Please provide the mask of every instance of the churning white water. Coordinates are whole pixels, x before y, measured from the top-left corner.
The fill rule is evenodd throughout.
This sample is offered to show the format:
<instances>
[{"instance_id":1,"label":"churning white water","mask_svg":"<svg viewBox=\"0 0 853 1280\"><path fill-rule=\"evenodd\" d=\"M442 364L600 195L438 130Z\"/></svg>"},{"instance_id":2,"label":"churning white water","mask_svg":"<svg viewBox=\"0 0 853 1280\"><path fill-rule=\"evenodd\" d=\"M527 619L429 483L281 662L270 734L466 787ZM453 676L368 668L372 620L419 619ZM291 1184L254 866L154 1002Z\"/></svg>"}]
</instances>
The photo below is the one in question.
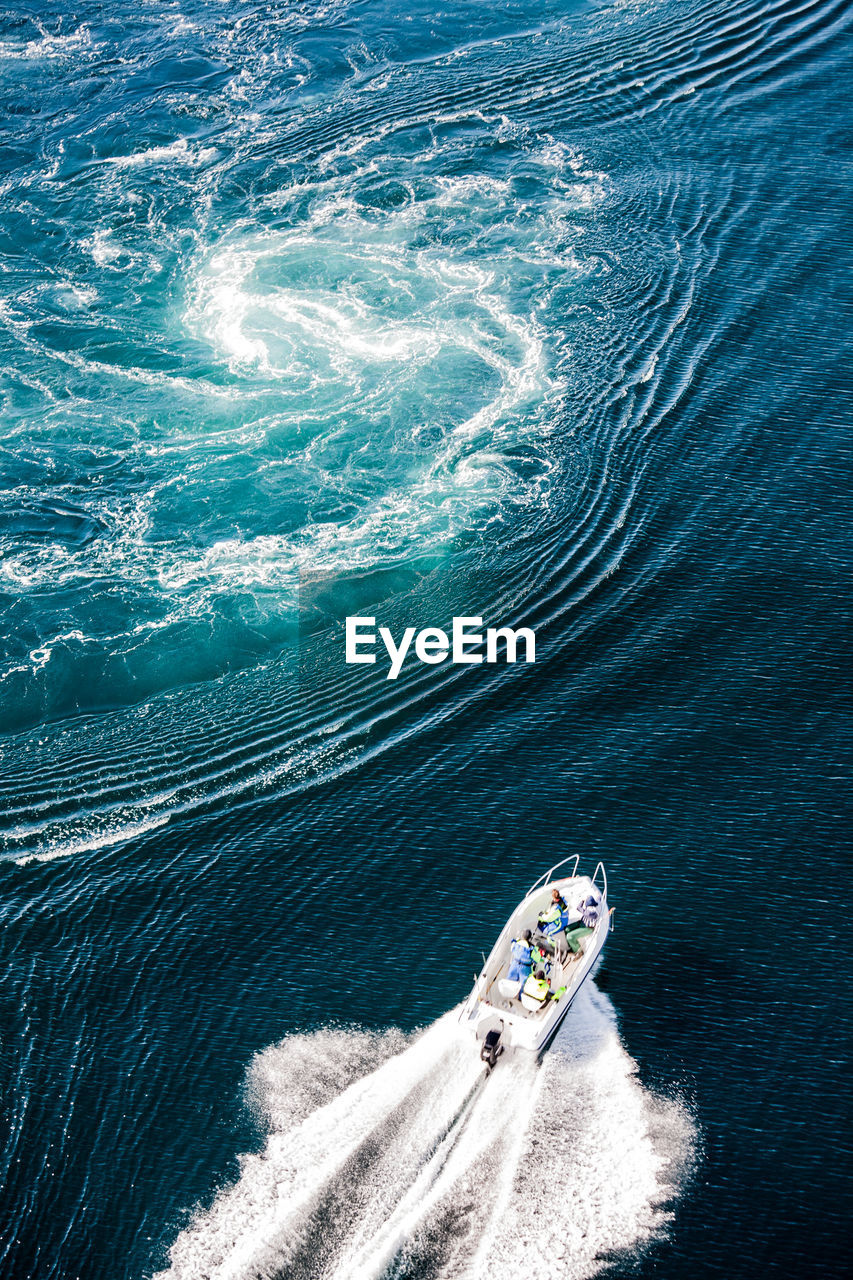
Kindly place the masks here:
<instances>
[{"instance_id":1,"label":"churning white water","mask_svg":"<svg viewBox=\"0 0 853 1280\"><path fill-rule=\"evenodd\" d=\"M238 1280L278 1276L360 1280L414 1273L439 1277L508 1277L534 1265L537 1276L577 1279L594 1275L615 1252L635 1250L667 1226L669 1204L685 1178L695 1144L695 1124L683 1103L657 1098L640 1084L634 1063L620 1042L612 1005L590 986L580 995L559 1040L542 1065L504 1057L489 1079L452 1011L415 1037L337 1030L290 1037L259 1055L249 1070L248 1094L270 1130L262 1151L243 1157L238 1182L220 1191L208 1209L198 1209L171 1249L169 1266L156 1280Z\"/></svg>"}]
</instances>

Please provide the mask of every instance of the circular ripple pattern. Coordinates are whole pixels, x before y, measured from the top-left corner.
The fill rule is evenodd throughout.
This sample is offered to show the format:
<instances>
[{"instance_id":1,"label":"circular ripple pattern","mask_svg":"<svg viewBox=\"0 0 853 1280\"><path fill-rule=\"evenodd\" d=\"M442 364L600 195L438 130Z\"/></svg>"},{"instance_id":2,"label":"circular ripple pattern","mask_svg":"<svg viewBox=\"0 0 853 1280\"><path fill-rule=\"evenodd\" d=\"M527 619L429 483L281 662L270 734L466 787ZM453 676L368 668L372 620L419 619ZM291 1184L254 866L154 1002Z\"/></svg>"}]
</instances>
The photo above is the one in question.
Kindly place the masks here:
<instances>
[{"instance_id":1,"label":"circular ripple pattern","mask_svg":"<svg viewBox=\"0 0 853 1280\"><path fill-rule=\"evenodd\" d=\"M9 617L0 677L7 736L2 757L6 855L42 858L125 838L195 806L322 776L361 758L363 727L390 698L375 682L330 675L326 649L312 674L298 648L300 588L320 576L346 581L370 571L455 565L489 621L522 610L548 632L594 594L596 611L615 606L600 590L657 516L657 436L687 431L701 408L694 372L737 319L731 298L708 298L728 242L762 198L760 171L739 164L735 145L696 160L695 122L716 96L768 92L842 16L833 5L749 6L736 18L713 7L613 12L599 27L580 16L588 47L578 55L572 22L516 35L511 7L491 40L460 46L443 30L425 67L394 57L392 30L342 49L347 71L316 62L296 36L317 21L343 21L347 8L301 9L257 22L176 11L162 27L143 6L123 41L95 22L22 23L2 47L12 95L36 65L58 120L41 144L39 163L13 167L6 184L12 224L35 215L45 235L7 257L0 308L5 331L6 454L0 517L3 594ZM398 707L420 701L428 723L437 699L458 702L456 673L406 673L395 689ZM447 573L423 593L446 619L460 607ZM156 85L156 68L196 58L196 82ZM309 732L294 688L328 685ZM102 90L97 112L74 89L83 73ZM638 574L657 574L667 552L658 545ZM654 139L665 117L670 155L659 162ZM482 569L499 552L503 566L497 579ZM147 85L145 124L134 86ZM727 438L718 447L735 458L740 443ZM353 599L341 588L338 620Z\"/></svg>"}]
</instances>

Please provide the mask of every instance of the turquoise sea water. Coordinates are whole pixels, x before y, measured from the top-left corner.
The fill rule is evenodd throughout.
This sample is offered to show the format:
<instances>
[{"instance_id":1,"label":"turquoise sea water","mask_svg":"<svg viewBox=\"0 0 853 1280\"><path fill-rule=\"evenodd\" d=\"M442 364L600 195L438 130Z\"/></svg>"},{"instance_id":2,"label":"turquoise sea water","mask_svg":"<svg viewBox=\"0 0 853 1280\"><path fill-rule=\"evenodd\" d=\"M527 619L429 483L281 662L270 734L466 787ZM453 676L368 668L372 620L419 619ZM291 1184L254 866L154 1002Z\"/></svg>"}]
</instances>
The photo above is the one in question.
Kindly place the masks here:
<instances>
[{"instance_id":1,"label":"turquoise sea water","mask_svg":"<svg viewBox=\"0 0 853 1280\"><path fill-rule=\"evenodd\" d=\"M839 1276L843 1269L847 977L849 698L845 687L850 449L850 10L833 2L459 4L154 2L71 5L65 0L0 11L0 609L3 1134L0 1269L3 1277L438 1277L536 1275ZM537 874L573 851L607 864L617 925L598 976L539 1072L503 1064L486 1089L447 1017L509 912ZM343 618L370 613L396 633L468 613L537 630L536 666L404 666L400 679L343 663ZM530 1215L531 1187L548 1196L544 1222Z\"/></svg>"}]
</instances>

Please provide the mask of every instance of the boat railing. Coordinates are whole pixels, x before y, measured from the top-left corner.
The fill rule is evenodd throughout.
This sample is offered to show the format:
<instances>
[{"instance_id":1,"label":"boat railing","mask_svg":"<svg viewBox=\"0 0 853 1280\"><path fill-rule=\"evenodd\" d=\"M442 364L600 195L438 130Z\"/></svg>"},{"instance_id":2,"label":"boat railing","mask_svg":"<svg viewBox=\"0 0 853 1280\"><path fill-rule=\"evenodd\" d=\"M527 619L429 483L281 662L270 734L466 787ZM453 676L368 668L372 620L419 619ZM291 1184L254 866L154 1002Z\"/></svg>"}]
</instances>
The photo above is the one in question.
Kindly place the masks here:
<instances>
[{"instance_id":1,"label":"boat railing","mask_svg":"<svg viewBox=\"0 0 853 1280\"><path fill-rule=\"evenodd\" d=\"M603 885L603 897L606 902L607 896L607 877L605 868L603 862L599 861L592 876L592 883L595 883L600 871L602 877Z\"/></svg>"},{"instance_id":2,"label":"boat railing","mask_svg":"<svg viewBox=\"0 0 853 1280\"><path fill-rule=\"evenodd\" d=\"M574 855L570 855L553 866L536 881L530 888L525 896L529 896L532 893L539 887L547 884L550 880L554 872L570 861L574 862L572 877L576 876L580 858L580 853Z\"/></svg>"}]
</instances>

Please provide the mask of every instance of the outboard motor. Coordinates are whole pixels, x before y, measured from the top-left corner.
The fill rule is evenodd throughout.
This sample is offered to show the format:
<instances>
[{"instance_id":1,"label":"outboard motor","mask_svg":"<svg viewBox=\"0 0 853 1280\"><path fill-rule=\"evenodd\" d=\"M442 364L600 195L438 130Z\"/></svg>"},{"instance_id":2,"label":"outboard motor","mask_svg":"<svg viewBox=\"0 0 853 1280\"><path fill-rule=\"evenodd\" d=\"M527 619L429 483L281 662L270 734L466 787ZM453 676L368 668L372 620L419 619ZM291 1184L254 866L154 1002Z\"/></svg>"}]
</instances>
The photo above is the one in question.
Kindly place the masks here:
<instances>
[{"instance_id":1,"label":"outboard motor","mask_svg":"<svg viewBox=\"0 0 853 1280\"><path fill-rule=\"evenodd\" d=\"M503 1047L500 1042L502 1033L502 1026L500 1030L490 1030L485 1037L481 1049L480 1057L487 1065L487 1074L493 1069L496 1064L497 1059L503 1051Z\"/></svg>"}]
</instances>

